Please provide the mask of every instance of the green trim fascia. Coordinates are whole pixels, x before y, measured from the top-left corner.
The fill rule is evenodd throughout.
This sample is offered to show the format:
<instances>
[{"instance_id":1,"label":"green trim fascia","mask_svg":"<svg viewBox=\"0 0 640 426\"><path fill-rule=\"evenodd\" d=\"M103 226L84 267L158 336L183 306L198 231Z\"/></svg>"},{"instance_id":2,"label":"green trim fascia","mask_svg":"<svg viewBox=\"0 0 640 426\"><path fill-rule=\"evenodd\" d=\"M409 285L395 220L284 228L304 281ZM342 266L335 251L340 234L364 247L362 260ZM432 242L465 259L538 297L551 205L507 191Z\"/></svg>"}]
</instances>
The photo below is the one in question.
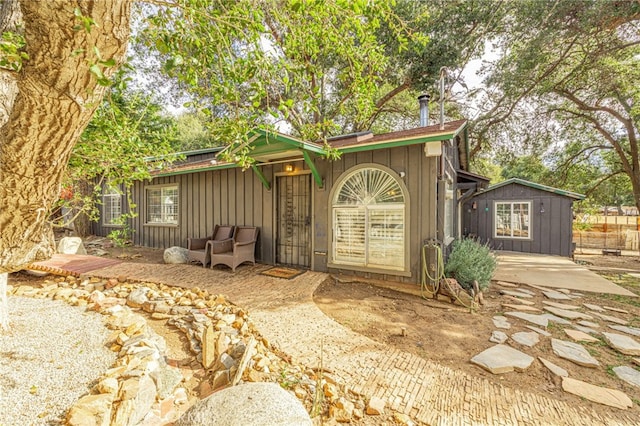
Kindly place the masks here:
<instances>
[{"instance_id":1,"label":"green trim fascia","mask_svg":"<svg viewBox=\"0 0 640 426\"><path fill-rule=\"evenodd\" d=\"M254 164L251 167L252 169L260 180L265 188L269 191L271 189L270 184L260 169Z\"/></svg>"},{"instance_id":2,"label":"green trim fascia","mask_svg":"<svg viewBox=\"0 0 640 426\"><path fill-rule=\"evenodd\" d=\"M367 151L411 145L429 142L437 142L451 139L456 136L456 132L450 132L452 133L441 134L434 136L423 137L378 143L377 144L359 145L344 148L338 147L337 149L342 153L347 153Z\"/></svg>"},{"instance_id":3,"label":"green trim fascia","mask_svg":"<svg viewBox=\"0 0 640 426\"><path fill-rule=\"evenodd\" d=\"M160 177L164 177L178 175L203 172L210 171L226 169L235 168L239 166L234 163L226 163L221 165L215 165L206 167L175 171L173 172L169 171L164 173L152 174L151 178Z\"/></svg>"},{"instance_id":4,"label":"green trim fascia","mask_svg":"<svg viewBox=\"0 0 640 426\"><path fill-rule=\"evenodd\" d=\"M582 200L587 197L584 195L556 188L551 187L544 185L521 179L517 178L512 178L505 181L489 186L486 190L480 193L485 193L504 186L514 183L533 188L556 194L565 196L571 198Z\"/></svg>"},{"instance_id":5,"label":"green trim fascia","mask_svg":"<svg viewBox=\"0 0 640 426\"><path fill-rule=\"evenodd\" d=\"M304 150L302 152L304 159L305 162L309 168L311 172L318 187L321 188L323 187L323 181L308 151Z\"/></svg>"},{"instance_id":6,"label":"green trim fascia","mask_svg":"<svg viewBox=\"0 0 640 426\"><path fill-rule=\"evenodd\" d=\"M260 135L265 139L261 139L258 143L254 143L255 147L269 143L268 141L271 137L278 142L281 142L294 147L313 152L313 153L322 155L326 155L326 152L323 147L310 143L279 133L273 132L269 132L261 129L254 131Z\"/></svg>"}]
</instances>

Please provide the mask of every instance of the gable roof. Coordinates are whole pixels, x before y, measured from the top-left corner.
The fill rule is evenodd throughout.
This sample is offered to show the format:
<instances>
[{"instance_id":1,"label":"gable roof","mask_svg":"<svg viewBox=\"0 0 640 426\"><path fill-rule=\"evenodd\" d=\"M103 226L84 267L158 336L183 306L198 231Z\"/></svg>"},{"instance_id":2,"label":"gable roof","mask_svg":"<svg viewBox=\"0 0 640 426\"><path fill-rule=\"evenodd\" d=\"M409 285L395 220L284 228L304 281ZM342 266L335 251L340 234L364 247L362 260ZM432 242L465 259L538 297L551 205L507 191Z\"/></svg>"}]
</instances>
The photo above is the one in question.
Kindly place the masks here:
<instances>
[{"instance_id":1,"label":"gable roof","mask_svg":"<svg viewBox=\"0 0 640 426\"><path fill-rule=\"evenodd\" d=\"M347 153L380 149L449 140L462 134L463 140L458 148L461 154L461 165L463 169L467 168L466 154L468 141L466 135L466 120L457 120L444 123L442 130L439 124L375 135L371 132L362 132L328 138L326 144L342 153ZM296 158L303 158L307 161L310 154L326 156L327 152L322 141L306 142L295 137L273 131L259 130L251 131L249 139L229 152L231 156L242 149L247 147L251 150L249 155L259 164L264 164L273 161ZM238 166L233 162L227 162L215 159L175 164L164 169L152 172L153 176L167 176L202 171L230 168ZM229 150L228 146L220 151L222 152ZM221 148L212 148L219 151Z\"/></svg>"},{"instance_id":2,"label":"gable roof","mask_svg":"<svg viewBox=\"0 0 640 426\"><path fill-rule=\"evenodd\" d=\"M490 186L479 194L483 194L490 191L494 190L498 188L513 184L521 185L540 190L564 196L578 200L582 200L587 196L580 194L548 186L517 178L512 178Z\"/></svg>"},{"instance_id":3,"label":"gable roof","mask_svg":"<svg viewBox=\"0 0 640 426\"><path fill-rule=\"evenodd\" d=\"M375 135L370 132L359 133L331 138L327 140L328 144L332 147L344 153L353 152L414 144L435 141L439 141L452 139L460 133L466 128L466 120L458 120L444 123L442 130L439 124L398 131Z\"/></svg>"}]
</instances>

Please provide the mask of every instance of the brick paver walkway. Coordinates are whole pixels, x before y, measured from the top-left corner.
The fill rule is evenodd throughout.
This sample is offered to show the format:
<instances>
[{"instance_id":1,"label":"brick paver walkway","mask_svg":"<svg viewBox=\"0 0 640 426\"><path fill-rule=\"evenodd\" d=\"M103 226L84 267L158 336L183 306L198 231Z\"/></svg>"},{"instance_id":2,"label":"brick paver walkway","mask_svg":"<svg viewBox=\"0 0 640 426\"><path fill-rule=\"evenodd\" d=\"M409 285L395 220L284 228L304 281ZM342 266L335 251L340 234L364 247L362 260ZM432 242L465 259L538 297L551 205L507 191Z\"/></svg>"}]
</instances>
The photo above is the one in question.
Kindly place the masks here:
<instances>
[{"instance_id":1,"label":"brick paver walkway","mask_svg":"<svg viewBox=\"0 0 640 426\"><path fill-rule=\"evenodd\" d=\"M186 287L199 287L215 294L225 294L232 302L248 308L252 319L262 334L296 361L311 367L321 367L332 372L350 389L367 397L377 396L385 399L390 407L407 414L419 422L434 425L637 425L638 419L624 412L603 415L588 407L568 404L551 398L494 384L485 379L466 374L373 341L344 327L325 315L317 308L312 299L313 291L329 276L316 272L308 272L291 280L286 280L257 275L267 266L242 267L234 274L225 270L211 270L189 265L158 265L125 263L90 273L102 277L119 277Z\"/></svg>"}]
</instances>

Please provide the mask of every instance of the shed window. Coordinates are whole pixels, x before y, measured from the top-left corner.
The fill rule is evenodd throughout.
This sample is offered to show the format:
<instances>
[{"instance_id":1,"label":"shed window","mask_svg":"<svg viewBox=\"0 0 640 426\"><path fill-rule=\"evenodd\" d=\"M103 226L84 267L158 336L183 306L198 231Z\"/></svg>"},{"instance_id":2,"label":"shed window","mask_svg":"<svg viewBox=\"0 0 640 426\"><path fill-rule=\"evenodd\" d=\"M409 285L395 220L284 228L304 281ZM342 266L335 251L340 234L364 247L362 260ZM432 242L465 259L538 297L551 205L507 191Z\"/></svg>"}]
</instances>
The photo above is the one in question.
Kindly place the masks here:
<instances>
[{"instance_id":1,"label":"shed window","mask_svg":"<svg viewBox=\"0 0 640 426\"><path fill-rule=\"evenodd\" d=\"M179 207L178 186L168 186L156 188L146 188L146 222L149 224L178 224L178 209Z\"/></svg>"},{"instance_id":2,"label":"shed window","mask_svg":"<svg viewBox=\"0 0 640 426\"><path fill-rule=\"evenodd\" d=\"M496 238L530 239L531 234L530 221L531 201L524 202L520 201L516 202L495 202L495 230L494 234Z\"/></svg>"},{"instance_id":3,"label":"shed window","mask_svg":"<svg viewBox=\"0 0 640 426\"><path fill-rule=\"evenodd\" d=\"M405 270L405 196L397 180L386 171L373 167L367 167L356 170L347 175L340 186L336 190L332 204L333 235L332 262L338 264L394 270Z\"/></svg>"},{"instance_id":4,"label":"shed window","mask_svg":"<svg viewBox=\"0 0 640 426\"><path fill-rule=\"evenodd\" d=\"M122 215L122 194L117 187L108 185L105 189L102 199L103 209L103 213L102 217L104 225L109 225L113 226L122 225L120 219Z\"/></svg>"}]
</instances>

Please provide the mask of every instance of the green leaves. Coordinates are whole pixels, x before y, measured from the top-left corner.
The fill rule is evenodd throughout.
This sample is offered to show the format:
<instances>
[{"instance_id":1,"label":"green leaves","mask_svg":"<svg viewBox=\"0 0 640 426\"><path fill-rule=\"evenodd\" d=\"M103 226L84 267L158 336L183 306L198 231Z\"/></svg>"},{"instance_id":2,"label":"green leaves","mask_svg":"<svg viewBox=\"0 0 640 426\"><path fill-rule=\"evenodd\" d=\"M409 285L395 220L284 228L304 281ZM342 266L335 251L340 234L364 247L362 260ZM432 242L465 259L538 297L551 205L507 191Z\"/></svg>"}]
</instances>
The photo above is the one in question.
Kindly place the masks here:
<instances>
[{"instance_id":1,"label":"green leaves","mask_svg":"<svg viewBox=\"0 0 640 426\"><path fill-rule=\"evenodd\" d=\"M20 71L23 65L23 62L29 59L28 55L24 50L26 43L24 36L18 33L12 32L3 32L0 41L0 68L7 69L13 71Z\"/></svg>"}]
</instances>

